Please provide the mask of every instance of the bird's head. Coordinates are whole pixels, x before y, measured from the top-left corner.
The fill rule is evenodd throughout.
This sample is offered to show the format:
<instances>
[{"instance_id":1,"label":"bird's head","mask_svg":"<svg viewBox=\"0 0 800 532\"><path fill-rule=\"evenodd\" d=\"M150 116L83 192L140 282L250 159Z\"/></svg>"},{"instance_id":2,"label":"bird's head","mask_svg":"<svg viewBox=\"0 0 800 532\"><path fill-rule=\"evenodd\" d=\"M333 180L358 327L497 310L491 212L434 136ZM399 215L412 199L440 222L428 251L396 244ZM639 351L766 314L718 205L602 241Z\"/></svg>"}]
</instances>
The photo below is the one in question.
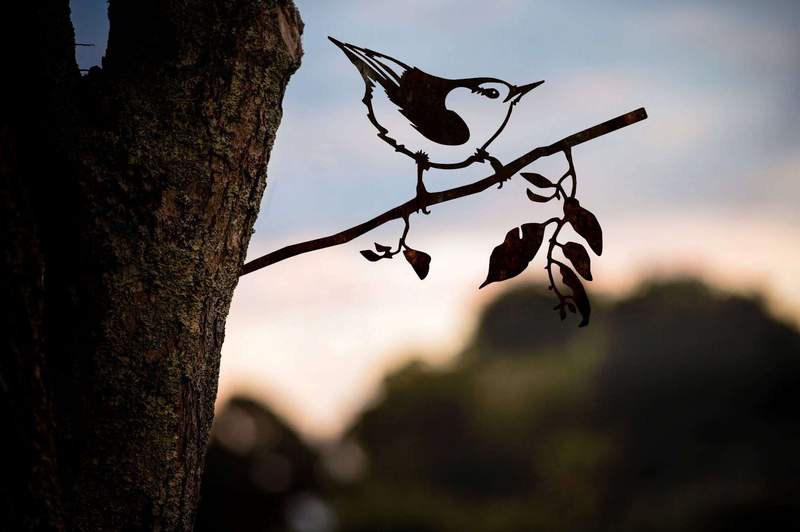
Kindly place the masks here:
<instances>
[{"instance_id":1,"label":"bird's head","mask_svg":"<svg viewBox=\"0 0 800 532\"><path fill-rule=\"evenodd\" d=\"M499 134L508 122L514 107L529 92L543 83L542 81L521 85L515 85L501 79L485 77L454 80L455 89L451 93L455 97L453 103L453 109L466 117L469 113L468 108L476 110L484 116L491 117L497 122L486 124L489 128L487 132L491 135L481 148L486 148ZM459 103L465 109L456 109Z\"/></svg>"},{"instance_id":2,"label":"bird's head","mask_svg":"<svg viewBox=\"0 0 800 532\"><path fill-rule=\"evenodd\" d=\"M502 104L508 104L513 105L519 102L523 96L538 86L544 83L544 80L523 85L514 85L500 79L484 77L482 78L471 78L463 80L458 80L460 86L467 88L477 95Z\"/></svg>"}]
</instances>

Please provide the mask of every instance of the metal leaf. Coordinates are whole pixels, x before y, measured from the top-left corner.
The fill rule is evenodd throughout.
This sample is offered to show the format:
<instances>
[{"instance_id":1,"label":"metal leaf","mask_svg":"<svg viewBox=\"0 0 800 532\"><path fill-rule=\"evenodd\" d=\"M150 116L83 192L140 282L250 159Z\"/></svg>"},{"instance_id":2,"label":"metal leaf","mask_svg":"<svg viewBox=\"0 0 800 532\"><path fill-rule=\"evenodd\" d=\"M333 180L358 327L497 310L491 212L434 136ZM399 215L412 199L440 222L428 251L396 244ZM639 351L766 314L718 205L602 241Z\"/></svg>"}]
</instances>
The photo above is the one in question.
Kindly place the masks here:
<instances>
[{"instance_id":1,"label":"metal leaf","mask_svg":"<svg viewBox=\"0 0 800 532\"><path fill-rule=\"evenodd\" d=\"M544 203L547 202L553 198L552 196L548 197L544 196L534 193L529 189L526 189L527 195L530 200L534 202Z\"/></svg>"},{"instance_id":2,"label":"metal leaf","mask_svg":"<svg viewBox=\"0 0 800 532\"><path fill-rule=\"evenodd\" d=\"M426 278L429 272L431 258L427 253L411 249L412 248L405 248L403 253L408 262L411 264L415 272L421 280Z\"/></svg>"},{"instance_id":3,"label":"metal leaf","mask_svg":"<svg viewBox=\"0 0 800 532\"><path fill-rule=\"evenodd\" d=\"M541 188L550 188L555 187L555 184L553 183L547 178L542 175L537 173L533 173L521 172L520 175L529 182L535 186Z\"/></svg>"},{"instance_id":4,"label":"metal leaf","mask_svg":"<svg viewBox=\"0 0 800 532\"><path fill-rule=\"evenodd\" d=\"M371 250L361 250L360 253L362 256L371 262L374 262L382 259L384 257L382 257Z\"/></svg>"},{"instance_id":5,"label":"metal leaf","mask_svg":"<svg viewBox=\"0 0 800 532\"><path fill-rule=\"evenodd\" d=\"M522 273L533 259L541 245L544 233L544 225L536 223L529 223L522 226L521 236L518 228L514 228L507 233L503 242L494 248L490 256L489 269L486 280L478 287L481 288L493 282L497 282L512 278Z\"/></svg>"},{"instance_id":6,"label":"metal leaf","mask_svg":"<svg viewBox=\"0 0 800 532\"><path fill-rule=\"evenodd\" d=\"M573 265L579 274L588 281L592 281L592 276L590 266L591 262L587 251L581 244L574 242L568 242L562 246L564 255Z\"/></svg>"},{"instance_id":7,"label":"metal leaf","mask_svg":"<svg viewBox=\"0 0 800 532\"><path fill-rule=\"evenodd\" d=\"M582 207L577 199L572 198L565 199L563 208L565 217L570 223L576 232L585 239L595 254L601 255L603 246L602 231L600 226L594 214Z\"/></svg>"},{"instance_id":8,"label":"metal leaf","mask_svg":"<svg viewBox=\"0 0 800 532\"><path fill-rule=\"evenodd\" d=\"M391 247L377 243L374 243L375 249L379 252L387 252L391 250Z\"/></svg>"},{"instance_id":9,"label":"metal leaf","mask_svg":"<svg viewBox=\"0 0 800 532\"><path fill-rule=\"evenodd\" d=\"M579 327L583 327L588 324L591 311L589 299L581 282L575 273L567 266L560 264L559 267L563 283L572 290L572 298L578 310L582 317Z\"/></svg>"}]
</instances>

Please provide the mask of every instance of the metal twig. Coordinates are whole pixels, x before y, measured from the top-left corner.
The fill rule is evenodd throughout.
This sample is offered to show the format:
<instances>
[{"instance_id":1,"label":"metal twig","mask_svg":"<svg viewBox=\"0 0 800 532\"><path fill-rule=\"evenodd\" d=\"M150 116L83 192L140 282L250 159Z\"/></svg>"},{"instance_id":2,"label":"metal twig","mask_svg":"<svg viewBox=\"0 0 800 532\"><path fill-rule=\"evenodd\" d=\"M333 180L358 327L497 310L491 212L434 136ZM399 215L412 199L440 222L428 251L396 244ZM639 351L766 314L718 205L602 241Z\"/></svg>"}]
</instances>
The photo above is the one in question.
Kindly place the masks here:
<instances>
[{"instance_id":1,"label":"metal twig","mask_svg":"<svg viewBox=\"0 0 800 532\"><path fill-rule=\"evenodd\" d=\"M550 145L536 148L503 166L493 174L472 183L438 192L428 192L422 200L414 198L383 213L363 223L332 235L290 245L266 254L244 264L240 272L242 276L298 255L346 243L390 221L398 219L406 219L419 209L479 193L510 178L515 174L538 159L568 150L580 144L641 121L648 117L645 108L640 108L564 138ZM395 146L396 150L406 153L405 146ZM371 99L368 93L364 99Z\"/></svg>"}]
</instances>

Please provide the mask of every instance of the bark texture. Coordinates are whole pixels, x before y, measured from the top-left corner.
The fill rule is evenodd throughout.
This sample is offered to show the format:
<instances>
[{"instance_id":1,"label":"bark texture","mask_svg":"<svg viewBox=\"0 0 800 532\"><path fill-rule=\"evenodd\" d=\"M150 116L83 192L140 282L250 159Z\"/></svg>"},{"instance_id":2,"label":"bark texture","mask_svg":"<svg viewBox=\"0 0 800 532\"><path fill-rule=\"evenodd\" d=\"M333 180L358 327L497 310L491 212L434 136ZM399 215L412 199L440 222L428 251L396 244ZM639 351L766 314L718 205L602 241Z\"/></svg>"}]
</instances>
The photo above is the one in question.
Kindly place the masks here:
<instances>
[{"instance_id":1,"label":"bark texture","mask_svg":"<svg viewBox=\"0 0 800 532\"><path fill-rule=\"evenodd\" d=\"M12 25L27 32L23 44L3 43L4 69L13 74L4 81L0 119L0 255L2 262L2 358L0 362L0 405L8 446L0 479L0 529L133 530L190 530L197 501L205 446L212 418L225 320L266 182L266 165L280 119L284 87L300 63L302 22L290 0L110 0L110 39L102 66L81 77L74 60L74 39L67 0L42 1L0 7L4 36Z\"/></svg>"}]
</instances>

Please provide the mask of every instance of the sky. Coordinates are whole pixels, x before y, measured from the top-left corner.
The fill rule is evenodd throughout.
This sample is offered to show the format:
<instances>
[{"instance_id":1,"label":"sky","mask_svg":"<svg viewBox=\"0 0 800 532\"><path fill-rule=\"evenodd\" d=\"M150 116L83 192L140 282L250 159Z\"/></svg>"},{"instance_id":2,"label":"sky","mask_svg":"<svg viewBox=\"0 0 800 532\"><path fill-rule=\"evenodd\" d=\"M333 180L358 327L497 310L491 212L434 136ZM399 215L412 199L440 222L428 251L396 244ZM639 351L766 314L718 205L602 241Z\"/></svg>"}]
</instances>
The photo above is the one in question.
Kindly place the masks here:
<instances>
[{"instance_id":1,"label":"sky","mask_svg":"<svg viewBox=\"0 0 800 532\"><path fill-rule=\"evenodd\" d=\"M359 223L414 196L414 164L382 143L365 117L362 78L328 36L381 51L432 74L452 78L492 76L520 84L546 79L516 107L509 127L492 146L492 154L506 162L534 148L642 106L647 108L649 119L574 149L581 203L595 213L604 229L604 255L594 260L590 294L624 294L645 277L693 274L727 290L763 293L776 313L800 324L800 209L800 5L792 1L736 2L650 2L413 0L405 2L296 0L305 25L303 64L287 86L283 118L268 166L268 184L249 251L249 259L301 240L329 234ZM413 216L408 244L433 256L429 277L421 282L403 260L368 263L357 253L376 242L395 243L402 225L391 223L349 244L292 258L240 279L227 324L220 379L220 402L240 391L264 400L312 440L338 435L364 406L380 398L380 380L385 373L417 355L434 364L446 364L468 339L478 310L508 287L496 284L477 291L486 274L489 253L511 227L548 218L552 210L526 200L522 183L514 183L434 208L429 216ZM73 0L72 5L77 42L96 42L97 47L76 49L81 68L100 63L107 32L105 1ZM449 175L431 172L426 181L432 191L465 183L491 173L484 165ZM565 170L564 157L553 156L528 168L555 177ZM542 282L540 267L513 282ZM491 119L475 108L476 122Z\"/></svg>"}]
</instances>

